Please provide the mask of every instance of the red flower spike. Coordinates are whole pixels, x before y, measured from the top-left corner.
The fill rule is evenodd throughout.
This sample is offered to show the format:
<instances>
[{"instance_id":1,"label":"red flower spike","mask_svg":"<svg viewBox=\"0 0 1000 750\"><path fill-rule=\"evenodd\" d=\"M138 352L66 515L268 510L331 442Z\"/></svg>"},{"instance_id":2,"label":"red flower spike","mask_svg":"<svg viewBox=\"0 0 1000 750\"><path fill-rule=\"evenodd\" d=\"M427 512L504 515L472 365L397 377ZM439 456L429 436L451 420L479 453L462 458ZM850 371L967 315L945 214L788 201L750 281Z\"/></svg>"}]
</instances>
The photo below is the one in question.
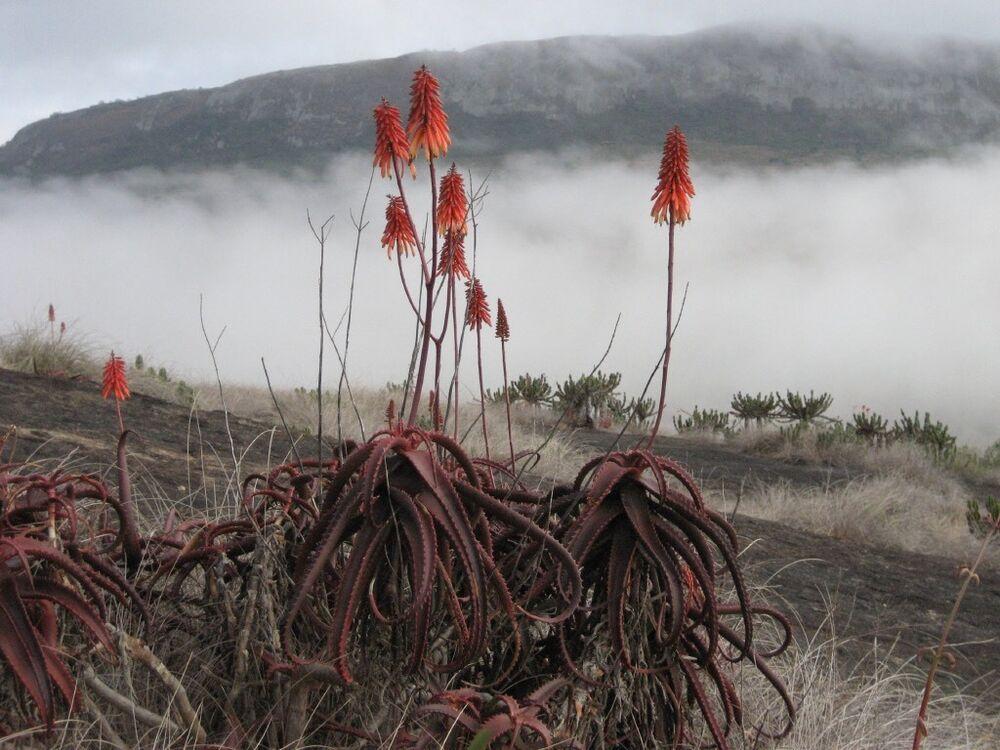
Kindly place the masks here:
<instances>
[{"instance_id":1,"label":"red flower spike","mask_svg":"<svg viewBox=\"0 0 1000 750\"><path fill-rule=\"evenodd\" d=\"M450 139L447 118L441 103L438 80L423 66L415 72L411 88L410 112L406 132L410 142L409 151L412 160L422 150L427 160L445 155L450 144Z\"/></svg>"},{"instance_id":2,"label":"red flower spike","mask_svg":"<svg viewBox=\"0 0 1000 750\"><path fill-rule=\"evenodd\" d=\"M50 303L48 307L48 319L50 323L54 323L56 318L55 313L54 305Z\"/></svg>"},{"instance_id":3,"label":"red flower spike","mask_svg":"<svg viewBox=\"0 0 1000 750\"><path fill-rule=\"evenodd\" d=\"M497 316L495 330L495 336L503 342L508 342L510 335L509 326L506 312L501 300L498 297L497 304Z\"/></svg>"},{"instance_id":4,"label":"red flower spike","mask_svg":"<svg viewBox=\"0 0 1000 750\"><path fill-rule=\"evenodd\" d=\"M492 325L491 315L486 295L481 284L478 279L472 279L466 283L466 297L467 303L466 324L470 329L480 330L484 324L488 326Z\"/></svg>"},{"instance_id":5,"label":"red flower spike","mask_svg":"<svg viewBox=\"0 0 1000 750\"><path fill-rule=\"evenodd\" d=\"M454 162L450 169L441 179L437 211L437 220L439 232L442 236L449 232L465 234L466 230L466 218L468 203L462 175L457 171Z\"/></svg>"},{"instance_id":6,"label":"red flower spike","mask_svg":"<svg viewBox=\"0 0 1000 750\"><path fill-rule=\"evenodd\" d=\"M666 135L658 178L658 182L651 199L653 203L651 215L656 223L663 223L668 220L678 224L684 224L690 217L691 198L696 194L690 177L688 164L689 160L686 139L679 127L675 126Z\"/></svg>"},{"instance_id":7,"label":"red flower spike","mask_svg":"<svg viewBox=\"0 0 1000 750\"><path fill-rule=\"evenodd\" d=\"M394 167L394 160L409 164L411 174L415 177L416 169L409 155L409 144L402 124L399 110L393 106L383 97L380 104L374 108L376 139L374 153L373 165L379 167L382 178L392 175Z\"/></svg>"},{"instance_id":8,"label":"red flower spike","mask_svg":"<svg viewBox=\"0 0 1000 750\"><path fill-rule=\"evenodd\" d=\"M459 277L466 279L470 279L470 272L466 260L464 246L465 235L461 233L450 232L446 235L443 245L437 275L442 276L447 275L454 278Z\"/></svg>"},{"instance_id":9,"label":"red flower spike","mask_svg":"<svg viewBox=\"0 0 1000 750\"><path fill-rule=\"evenodd\" d=\"M101 396L106 399L113 397L118 401L126 400L131 396L127 381L125 361L112 352L103 369L102 389Z\"/></svg>"},{"instance_id":10,"label":"red flower spike","mask_svg":"<svg viewBox=\"0 0 1000 750\"><path fill-rule=\"evenodd\" d=\"M389 202L385 211L386 225L381 240L381 244L387 251L389 258L394 250L398 253L408 255L412 253L416 246L416 239L410 222L406 212L406 207L402 198L398 196L389 196Z\"/></svg>"}]
</instances>

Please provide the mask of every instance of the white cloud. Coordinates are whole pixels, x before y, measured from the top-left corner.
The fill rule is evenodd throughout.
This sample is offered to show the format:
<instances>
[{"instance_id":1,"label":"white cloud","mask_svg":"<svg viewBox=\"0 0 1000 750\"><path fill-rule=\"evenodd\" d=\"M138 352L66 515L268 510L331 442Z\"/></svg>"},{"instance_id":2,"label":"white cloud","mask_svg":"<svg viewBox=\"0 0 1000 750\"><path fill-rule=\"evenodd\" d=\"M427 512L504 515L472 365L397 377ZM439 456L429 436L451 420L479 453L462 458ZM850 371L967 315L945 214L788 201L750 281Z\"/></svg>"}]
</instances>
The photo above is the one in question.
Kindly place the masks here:
<instances>
[{"instance_id":1,"label":"white cloud","mask_svg":"<svg viewBox=\"0 0 1000 750\"><path fill-rule=\"evenodd\" d=\"M838 166L779 171L697 171L693 221L678 232L677 274L691 285L672 370L670 409L725 405L734 390L811 389L832 391L840 415L864 403L892 417L900 408L928 410L979 444L1000 437L1000 403L994 393L1000 367L999 254L1000 151L975 151L953 162L931 161L890 168ZM258 383L260 355L265 355L274 378L288 385L310 381L315 365L314 315L317 255L305 224L305 209L338 214L328 264L328 316L336 320L344 303L353 239L347 211L358 206L368 177L369 157L356 153L337 158L322 179L280 178L247 170L199 175L141 173L38 184L0 183L0 253L5 271L0 320L15 321L43 312L49 303L108 346L205 378L210 373L198 322L198 294L204 292L209 326L229 325L220 353L225 377ZM515 372L544 371L554 378L589 369L603 350L616 315L622 312L622 327L605 369L622 370L628 391L639 390L662 345L666 233L648 220L648 199L657 163L599 163L580 151L553 157L515 156L495 173L482 220L479 267L489 298L503 297L511 319L510 365ZM353 378L370 383L401 379L413 326L394 268L378 245L387 183L376 182L359 267ZM498 372L493 346L487 358L490 372Z\"/></svg>"}]
</instances>

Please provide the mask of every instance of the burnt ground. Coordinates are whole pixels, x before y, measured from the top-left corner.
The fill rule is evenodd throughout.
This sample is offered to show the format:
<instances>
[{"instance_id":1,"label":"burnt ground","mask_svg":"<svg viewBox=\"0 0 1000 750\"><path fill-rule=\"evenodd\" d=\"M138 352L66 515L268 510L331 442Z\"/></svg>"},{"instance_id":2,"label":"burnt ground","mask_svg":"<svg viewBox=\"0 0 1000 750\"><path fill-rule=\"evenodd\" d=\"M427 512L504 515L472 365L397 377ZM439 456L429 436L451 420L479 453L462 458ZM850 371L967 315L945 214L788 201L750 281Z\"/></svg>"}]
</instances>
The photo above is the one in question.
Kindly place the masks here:
<instances>
[{"instance_id":1,"label":"burnt ground","mask_svg":"<svg viewBox=\"0 0 1000 750\"><path fill-rule=\"evenodd\" d=\"M824 537L771 522L736 515L735 524L747 547L743 555L753 583L766 584L796 612L807 637L828 630L832 602L837 635L849 639L842 650L849 665L878 641L880 651L895 643L894 652L904 659L914 656L919 649L935 644L958 587L955 560ZM94 383L52 380L0 369L0 436L9 424L17 427L16 445L8 444L4 460L12 460L41 459L56 462L69 456L74 465L103 472L113 463L117 423L112 404L102 400ZM126 421L137 437L130 445L130 468L163 498L175 501L212 495L222 490L233 459L222 413L202 412L195 417L185 408L137 393L127 404ZM685 464L703 484L735 489L746 482L786 482L807 487L861 477L860 470L791 463L744 454L724 445L665 437L657 440L656 450ZM1000 681L1000 570L985 570L980 586L971 587L953 631L952 643L957 643L954 673L957 681L983 693ZM290 444L282 430L260 422L230 417L230 429L244 475L284 460ZM596 431L578 431L574 438L597 453L609 447L615 435ZM1000 690L990 690L991 697L1000 704Z\"/></svg>"}]
</instances>

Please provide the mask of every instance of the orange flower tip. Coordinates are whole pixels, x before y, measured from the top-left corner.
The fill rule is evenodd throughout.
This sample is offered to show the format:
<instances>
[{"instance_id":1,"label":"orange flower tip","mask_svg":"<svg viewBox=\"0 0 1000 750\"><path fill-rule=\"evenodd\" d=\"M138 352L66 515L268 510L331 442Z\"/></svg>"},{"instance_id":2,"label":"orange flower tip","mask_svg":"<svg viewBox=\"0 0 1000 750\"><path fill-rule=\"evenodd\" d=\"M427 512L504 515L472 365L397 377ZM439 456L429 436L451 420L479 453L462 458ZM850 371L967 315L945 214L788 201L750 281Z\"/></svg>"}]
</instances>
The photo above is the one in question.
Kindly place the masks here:
<instances>
[{"instance_id":1,"label":"orange flower tip","mask_svg":"<svg viewBox=\"0 0 1000 750\"><path fill-rule=\"evenodd\" d=\"M402 197L390 195L388 204L385 213L386 225L382 236L381 243L390 258L394 249L398 254L409 255L415 250L417 244L416 237L406 211L406 205Z\"/></svg>"},{"instance_id":2,"label":"orange flower tip","mask_svg":"<svg viewBox=\"0 0 1000 750\"><path fill-rule=\"evenodd\" d=\"M436 216L439 234L444 236L449 232L465 234L467 228L466 221L468 210L468 202L462 175L457 170L454 162L447 173L441 178Z\"/></svg>"},{"instance_id":3,"label":"orange flower tip","mask_svg":"<svg viewBox=\"0 0 1000 750\"><path fill-rule=\"evenodd\" d=\"M479 279L474 278L466 283L466 299L467 303L466 322L467 327L480 331L483 325L492 326L492 321L488 301Z\"/></svg>"},{"instance_id":4,"label":"orange flower tip","mask_svg":"<svg viewBox=\"0 0 1000 750\"><path fill-rule=\"evenodd\" d=\"M495 331L496 337L504 343L508 341L510 336L509 325L505 309L502 301L498 297L497 302L497 315Z\"/></svg>"},{"instance_id":5,"label":"orange flower tip","mask_svg":"<svg viewBox=\"0 0 1000 750\"><path fill-rule=\"evenodd\" d=\"M691 207L691 198L696 194L689 173L689 157L686 139L680 128L675 125L666 135L664 143L657 183L651 199L653 203L651 215L655 222L661 224L667 221L682 225L690 219Z\"/></svg>"},{"instance_id":6,"label":"orange flower tip","mask_svg":"<svg viewBox=\"0 0 1000 750\"><path fill-rule=\"evenodd\" d=\"M102 384L102 397L106 399L113 397L118 401L127 400L131 396L127 381L125 361L112 352L103 369Z\"/></svg>"},{"instance_id":7,"label":"orange flower tip","mask_svg":"<svg viewBox=\"0 0 1000 750\"><path fill-rule=\"evenodd\" d=\"M410 92L410 111L406 129L406 133L409 139L409 152L411 160L422 152L428 160L444 156L451 142L448 124L448 119L441 102L439 81L427 70L425 65L415 71Z\"/></svg>"}]
</instances>

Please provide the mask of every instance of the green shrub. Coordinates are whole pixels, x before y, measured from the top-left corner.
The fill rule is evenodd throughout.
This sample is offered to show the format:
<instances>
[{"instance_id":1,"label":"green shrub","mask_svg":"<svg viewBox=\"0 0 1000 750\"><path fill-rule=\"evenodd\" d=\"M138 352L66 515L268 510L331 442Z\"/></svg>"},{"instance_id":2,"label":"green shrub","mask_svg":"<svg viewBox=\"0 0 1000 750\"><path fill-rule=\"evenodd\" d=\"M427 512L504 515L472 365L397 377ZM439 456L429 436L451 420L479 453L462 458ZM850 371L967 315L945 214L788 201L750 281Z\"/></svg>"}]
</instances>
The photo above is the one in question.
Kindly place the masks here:
<instances>
[{"instance_id":1,"label":"green shrub","mask_svg":"<svg viewBox=\"0 0 1000 750\"><path fill-rule=\"evenodd\" d=\"M894 439L911 442L921 446L936 460L946 462L952 460L956 453L956 437L951 435L948 426L941 422L931 420L929 413L925 412L922 422L918 411L911 417L901 410L901 418L895 422L891 434Z\"/></svg>"},{"instance_id":2,"label":"green shrub","mask_svg":"<svg viewBox=\"0 0 1000 750\"><path fill-rule=\"evenodd\" d=\"M731 404L732 415L743 421L744 427L748 427L751 421L760 427L776 418L778 414L779 398L777 394L763 394L759 392L755 395L739 391L732 397Z\"/></svg>"},{"instance_id":3,"label":"green shrub","mask_svg":"<svg viewBox=\"0 0 1000 750\"><path fill-rule=\"evenodd\" d=\"M884 443L888 436L889 430L889 425L886 419L880 415L865 407L863 407L853 414L851 428L858 437L873 445Z\"/></svg>"},{"instance_id":4,"label":"green shrub","mask_svg":"<svg viewBox=\"0 0 1000 750\"><path fill-rule=\"evenodd\" d=\"M536 407L550 402L552 394L551 387L548 383L544 374L536 377L526 373L520 376L510 384L512 399L516 396L517 399L531 406Z\"/></svg>"},{"instance_id":5,"label":"green shrub","mask_svg":"<svg viewBox=\"0 0 1000 750\"><path fill-rule=\"evenodd\" d=\"M710 432L714 434L727 434L731 431L730 414L726 412L713 409L701 409L696 405L690 415L677 414L672 420L678 433L703 432Z\"/></svg>"},{"instance_id":6,"label":"green shrub","mask_svg":"<svg viewBox=\"0 0 1000 750\"><path fill-rule=\"evenodd\" d=\"M808 395L796 392L786 391L786 395L778 397L778 411L781 418L789 422L794 422L809 425L822 418L832 405L833 397L826 392L816 396L812 390Z\"/></svg>"},{"instance_id":7,"label":"green shrub","mask_svg":"<svg viewBox=\"0 0 1000 750\"><path fill-rule=\"evenodd\" d=\"M605 374L599 371L591 375L583 375L576 379L572 375L557 387L553 402L557 410L562 413L567 413L578 423L592 422L596 424L599 420L601 410L605 408L621 381L620 373Z\"/></svg>"},{"instance_id":8,"label":"green shrub","mask_svg":"<svg viewBox=\"0 0 1000 750\"><path fill-rule=\"evenodd\" d=\"M194 403L196 394L193 388L183 380L179 380L176 386L175 393L177 401L183 405L189 407Z\"/></svg>"},{"instance_id":9,"label":"green shrub","mask_svg":"<svg viewBox=\"0 0 1000 750\"><path fill-rule=\"evenodd\" d=\"M636 399L637 398L628 399L623 395L610 397L607 406L608 410L615 421L625 424L631 417L631 424L640 427L646 426L655 414L656 404L652 398Z\"/></svg>"}]
</instances>

